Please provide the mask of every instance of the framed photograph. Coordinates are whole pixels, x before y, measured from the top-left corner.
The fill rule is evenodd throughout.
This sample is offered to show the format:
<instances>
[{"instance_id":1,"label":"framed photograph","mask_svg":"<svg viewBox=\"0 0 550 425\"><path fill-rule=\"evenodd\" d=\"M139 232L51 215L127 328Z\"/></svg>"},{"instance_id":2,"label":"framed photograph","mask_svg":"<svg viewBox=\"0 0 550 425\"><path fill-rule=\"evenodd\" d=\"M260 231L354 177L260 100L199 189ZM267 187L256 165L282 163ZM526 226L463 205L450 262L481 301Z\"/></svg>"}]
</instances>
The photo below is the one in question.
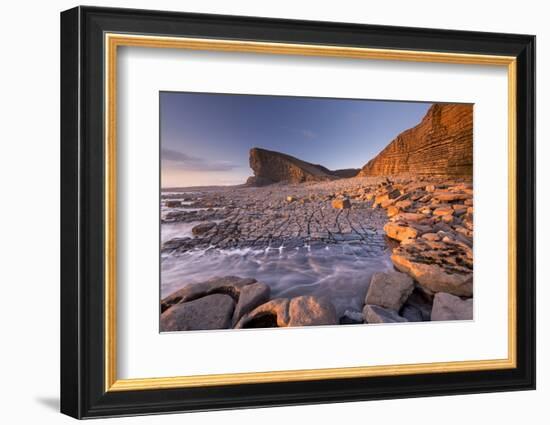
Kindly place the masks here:
<instances>
[{"instance_id":1,"label":"framed photograph","mask_svg":"<svg viewBox=\"0 0 550 425\"><path fill-rule=\"evenodd\" d=\"M533 389L535 385L535 233L534 36L121 9L78 7L61 13L61 190L62 194L61 369L61 412L79 418Z\"/></svg>"}]
</instances>

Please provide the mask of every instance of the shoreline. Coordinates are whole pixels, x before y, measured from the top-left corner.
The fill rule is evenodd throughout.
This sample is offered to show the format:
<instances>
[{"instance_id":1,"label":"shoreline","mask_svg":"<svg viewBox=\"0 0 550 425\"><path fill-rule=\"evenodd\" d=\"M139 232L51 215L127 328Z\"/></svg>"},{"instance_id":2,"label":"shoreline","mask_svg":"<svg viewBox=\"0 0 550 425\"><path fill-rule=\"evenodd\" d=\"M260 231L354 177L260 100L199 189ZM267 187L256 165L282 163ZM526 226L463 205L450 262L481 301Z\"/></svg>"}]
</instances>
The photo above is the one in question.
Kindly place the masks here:
<instances>
[{"instance_id":1,"label":"shoreline","mask_svg":"<svg viewBox=\"0 0 550 425\"><path fill-rule=\"evenodd\" d=\"M289 299L271 297L268 285L256 281L245 284L227 283L244 281L225 276L186 285L162 300L163 310L161 324L162 330L182 330L278 326L302 326L357 323L380 323L437 320L467 320L472 318L473 236L473 192L470 178L414 177L400 176L396 177L359 177L331 181L258 187L228 186L193 192L180 188L185 204L178 207L174 196L163 197L164 209L163 223L201 222L191 230L195 236L191 238L175 238L162 245L163 255L179 255L198 249L287 248L347 244L351 246L370 247L376 243L373 235L382 235L385 247L391 247L391 260L395 271L374 273L368 282L362 310L338 316L330 299L308 295L298 295ZM213 308L227 313L212 324L207 317ZM188 291L198 294L192 297L177 296ZM251 293L259 292L264 295L251 298ZM219 307L207 306L215 301Z\"/></svg>"}]
</instances>

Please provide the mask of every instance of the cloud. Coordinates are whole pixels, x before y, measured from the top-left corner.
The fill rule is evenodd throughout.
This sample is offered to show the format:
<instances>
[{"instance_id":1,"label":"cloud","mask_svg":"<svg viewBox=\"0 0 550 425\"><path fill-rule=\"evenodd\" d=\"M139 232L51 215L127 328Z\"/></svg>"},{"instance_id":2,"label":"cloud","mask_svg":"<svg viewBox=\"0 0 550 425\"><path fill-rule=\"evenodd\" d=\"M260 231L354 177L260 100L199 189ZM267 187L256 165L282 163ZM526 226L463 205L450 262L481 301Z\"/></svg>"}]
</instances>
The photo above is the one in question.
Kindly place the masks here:
<instances>
[{"instance_id":1,"label":"cloud","mask_svg":"<svg viewBox=\"0 0 550 425\"><path fill-rule=\"evenodd\" d=\"M161 151L161 159L164 163L166 161L175 168L196 171L229 171L239 167L238 165L225 161L213 161L193 156L177 151L163 148Z\"/></svg>"}]
</instances>

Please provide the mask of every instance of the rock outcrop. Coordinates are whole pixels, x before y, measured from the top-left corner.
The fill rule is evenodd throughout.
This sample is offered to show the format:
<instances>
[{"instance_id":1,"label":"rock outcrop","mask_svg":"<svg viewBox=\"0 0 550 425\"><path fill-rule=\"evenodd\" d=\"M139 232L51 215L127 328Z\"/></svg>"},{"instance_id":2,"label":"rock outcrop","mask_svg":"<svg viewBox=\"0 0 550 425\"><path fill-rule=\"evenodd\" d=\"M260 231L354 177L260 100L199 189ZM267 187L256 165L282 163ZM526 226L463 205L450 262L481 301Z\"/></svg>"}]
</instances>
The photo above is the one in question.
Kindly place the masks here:
<instances>
[{"instance_id":1,"label":"rock outcrop","mask_svg":"<svg viewBox=\"0 0 550 425\"><path fill-rule=\"evenodd\" d=\"M250 149L249 164L255 175L246 180L248 185L263 186L269 184L278 182L297 183L321 181L328 181L341 178L354 177L360 171L356 169L348 169L332 171L320 165L307 162L283 153L268 150L259 148Z\"/></svg>"},{"instance_id":2,"label":"rock outcrop","mask_svg":"<svg viewBox=\"0 0 550 425\"><path fill-rule=\"evenodd\" d=\"M363 167L357 176L375 176L409 174L437 176L471 176L473 168L473 105L465 104L434 104L418 125L401 133L392 141L374 158Z\"/></svg>"},{"instance_id":3,"label":"rock outcrop","mask_svg":"<svg viewBox=\"0 0 550 425\"><path fill-rule=\"evenodd\" d=\"M285 298L278 298L272 300L257 307L249 313L245 315L236 323L235 329L248 328L282 327L287 327L289 322L289 300Z\"/></svg>"},{"instance_id":4,"label":"rock outcrop","mask_svg":"<svg viewBox=\"0 0 550 425\"><path fill-rule=\"evenodd\" d=\"M431 315L431 321L456 320L473 320L473 300L472 298L464 300L456 296L442 292L436 294L434 298L433 309Z\"/></svg>"},{"instance_id":5,"label":"rock outcrop","mask_svg":"<svg viewBox=\"0 0 550 425\"><path fill-rule=\"evenodd\" d=\"M240 292L239 299L234 312L233 319L233 324L236 324L241 317L258 306L269 301L270 295L270 287L265 284L257 282L243 287Z\"/></svg>"},{"instance_id":6,"label":"rock outcrop","mask_svg":"<svg viewBox=\"0 0 550 425\"><path fill-rule=\"evenodd\" d=\"M247 278L242 278L235 276L226 276L224 277L214 277L208 281L191 284L185 286L181 289L173 293L161 301L161 311L163 312L167 310L171 307L177 304L184 303L213 294L223 294L228 295L234 299L237 300L243 287L255 283L257 279Z\"/></svg>"},{"instance_id":7,"label":"rock outcrop","mask_svg":"<svg viewBox=\"0 0 550 425\"><path fill-rule=\"evenodd\" d=\"M397 311L399 311L405 302L413 292L414 286L413 279L406 274L397 272L390 272L384 273L378 272L373 274L365 300L365 304L371 304Z\"/></svg>"},{"instance_id":8,"label":"rock outcrop","mask_svg":"<svg viewBox=\"0 0 550 425\"><path fill-rule=\"evenodd\" d=\"M231 326L231 319L235 306L235 302L231 296L217 293L200 298L193 301L178 304L170 308L161 315L160 321L160 325L163 332L176 331L225 329Z\"/></svg>"},{"instance_id":9,"label":"rock outcrop","mask_svg":"<svg viewBox=\"0 0 550 425\"><path fill-rule=\"evenodd\" d=\"M328 325L333 325L338 324L338 321L334 307L331 302L327 299L311 296L299 296L291 300L289 306L289 326L305 326Z\"/></svg>"},{"instance_id":10,"label":"rock outcrop","mask_svg":"<svg viewBox=\"0 0 550 425\"><path fill-rule=\"evenodd\" d=\"M407 319L399 315L396 311L375 305L366 304L364 307L363 312L365 323L374 324L386 323L390 323L407 322Z\"/></svg>"}]
</instances>

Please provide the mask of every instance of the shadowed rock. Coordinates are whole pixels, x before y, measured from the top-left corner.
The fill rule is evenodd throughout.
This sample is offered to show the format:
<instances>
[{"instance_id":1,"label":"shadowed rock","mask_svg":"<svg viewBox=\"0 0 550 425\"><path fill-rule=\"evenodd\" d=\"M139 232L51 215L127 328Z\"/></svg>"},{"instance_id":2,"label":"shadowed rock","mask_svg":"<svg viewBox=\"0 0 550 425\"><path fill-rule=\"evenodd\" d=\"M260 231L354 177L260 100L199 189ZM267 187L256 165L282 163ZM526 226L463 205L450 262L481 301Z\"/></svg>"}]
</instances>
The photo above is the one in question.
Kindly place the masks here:
<instances>
[{"instance_id":1,"label":"shadowed rock","mask_svg":"<svg viewBox=\"0 0 550 425\"><path fill-rule=\"evenodd\" d=\"M443 292L435 294L431 318L432 321L456 320L473 320L473 299L469 299L463 300L456 296Z\"/></svg>"},{"instance_id":2,"label":"shadowed rock","mask_svg":"<svg viewBox=\"0 0 550 425\"><path fill-rule=\"evenodd\" d=\"M300 296L292 299L289 306L289 314L290 318L289 322L289 326L304 326L327 325L333 325L338 324L338 320L335 309L331 302L325 298L312 296Z\"/></svg>"},{"instance_id":3,"label":"shadowed rock","mask_svg":"<svg viewBox=\"0 0 550 425\"><path fill-rule=\"evenodd\" d=\"M412 293L414 289L414 284L412 278L403 273L395 272L380 273L373 273L365 300L365 304L372 304L394 310L399 311L405 302Z\"/></svg>"},{"instance_id":4,"label":"shadowed rock","mask_svg":"<svg viewBox=\"0 0 550 425\"><path fill-rule=\"evenodd\" d=\"M174 208L181 207L182 204L181 201L175 200L167 200L165 203L166 207L170 208Z\"/></svg>"},{"instance_id":5,"label":"shadowed rock","mask_svg":"<svg viewBox=\"0 0 550 425\"><path fill-rule=\"evenodd\" d=\"M235 326L236 329L243 328L283 327L288 326L289 320L288 310L289 306L289 300L285 298L278 298L263 304L257 307L249 313L245 315L239 320Z\"/></svg>"},{"instance_id":6,"label":"shadowed rock","mask_svg":"<svg viewBox=\"0 0 550 425\"><path fill-rule=\"evenodd\" d=\"M422 311L416 307L408 304L405 304L401 310L399 314L410 322L421 322L425 320L423 316Z\"/></svg>"},{"instance_id":7,"label":"shadowed rock","mask_svg":"<svg viewBox=\"0 0 550 425\"><path fill-rule=\"evenodd\" d=\"M433 295L428 294L418 285L413 292L409 297L402 308L400 315L406 318L410 321L419 321L410 319L412 316L417 317L417 313L419 312L422 318L422 321L427 321L431 320L431 315L433 300Z\"/></svg>"},{"instance_id":8,"label":"shadowed rock","mask_svg":"<svg viewBox=\"0 0 550 425\"><path fill-rule=\"evenodd\" d=\"M233 324L237 323L240 318L245 314L249 312L258 306L268 301L270 296L270 287L262 283L254 283L243 287L240 291L239 299L233 315Z\"/></svg>"},{"instance_id":9,"label":"shadowed rock","mask_svg":"<svg viewBox=\"0 0 550 425\"><path fill-rule=\"evenodd\" d=\"M389 309L384 308L376 305L372 305L366 304L363 310L363 315L366 323L388 323L407 322L407 319L399 315L396 311Z\"/></svg>"},{"instance_id":10,"label":"shadowed rock","mask_svg":"<svg viewBox=\"0 0 550 425\"><path fill-rule=\"evenodd\" d=\"M227 276L225 277L216 277L204 282L189 284L168 296L161 301L161 311L164 312L172 306L179 303L183 303L215 293L220 293L230 295L234 300L238 300L241 289L246 286L256 282L256 279L250 278L242 278L234 276Z\"/></svg>"},{"instance_id":11,"label":"shadowed rock","mask_svg":"<svg viewBox=\"0 0 550 425\"><path fill-rule=\"evenodd\" d=\"M160 322L161 331L165 332L174 331L199 330L226 329L231 327L231 319L235 305L234 301L230 296L222 294L213 294L188 302L175 305L166 311L161 315Z\"/></svg>"},{"instance_id":12,"label":"shadowed rock","mask_svg":"<svg viewBox=\"0 0 550 425\"><path fill-rule=\"evenodd\" d=\"M202 223L197 225L192 228L192 231L193 235L201 235L208 232L209 231L216 226L216 223L210 222L205 222L207 223Z\"/></svg>"},{"instance_id":13,"label":"shadowed rock","mask_svg":"<svg viewBox=\"0 0 550 425\"><path fill-rule=\"evenodd\" d=\"M363 316L362 312L358 311L346 310L339 320L339 324L345 325L350 324L359 324L363 323Z\"/></svg>"}]
</instances>

